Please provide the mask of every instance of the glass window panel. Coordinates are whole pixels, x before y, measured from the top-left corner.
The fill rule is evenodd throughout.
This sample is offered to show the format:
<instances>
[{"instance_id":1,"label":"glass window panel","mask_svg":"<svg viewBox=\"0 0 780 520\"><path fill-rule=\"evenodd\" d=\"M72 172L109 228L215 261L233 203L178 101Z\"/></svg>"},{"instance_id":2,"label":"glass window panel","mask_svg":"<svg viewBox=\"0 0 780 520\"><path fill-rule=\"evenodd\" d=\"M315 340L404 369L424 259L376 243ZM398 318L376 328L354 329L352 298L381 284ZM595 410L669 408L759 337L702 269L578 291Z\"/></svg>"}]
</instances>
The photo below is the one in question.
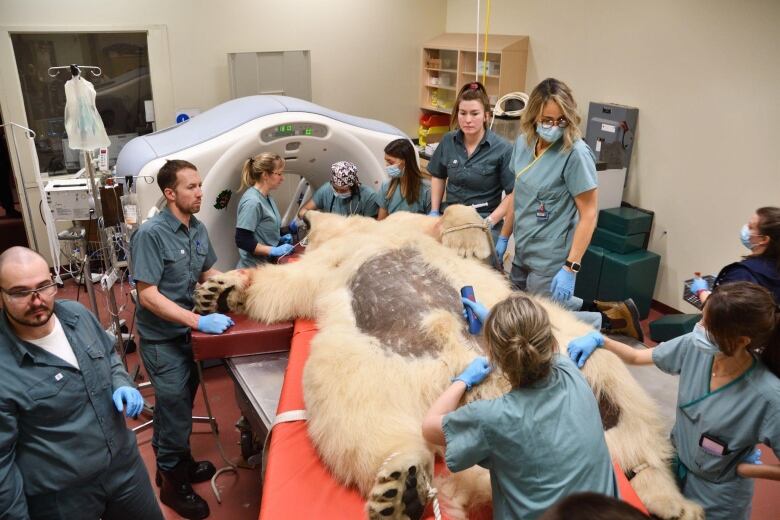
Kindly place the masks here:
<instances>
[{"instance_id":1,"label":"glass window panel","mask_svg":"<svg viewBox=\"0 0 780 520\"><path fill-rule=\"evenodd\" d=\"M64 125L65 96L64 85L72 76L66 68L53 78L48 75L48 67L74 64L98 66L102 69L102 76L95 77L86 69L81 75L95 86L97 108L111 141L109 152L109 167L113 167L120 149L133 137L153 132L152 123L145 120L144 101L152 99L148 57L147 36L145 32L103 32L99 33L16 33L11 35L22 91L28 124L36 133L36 148L41 170L53 175L74 172L83 166L82 152L68 149L62 140L67 138Z\"/></svg>"}]
</instances>

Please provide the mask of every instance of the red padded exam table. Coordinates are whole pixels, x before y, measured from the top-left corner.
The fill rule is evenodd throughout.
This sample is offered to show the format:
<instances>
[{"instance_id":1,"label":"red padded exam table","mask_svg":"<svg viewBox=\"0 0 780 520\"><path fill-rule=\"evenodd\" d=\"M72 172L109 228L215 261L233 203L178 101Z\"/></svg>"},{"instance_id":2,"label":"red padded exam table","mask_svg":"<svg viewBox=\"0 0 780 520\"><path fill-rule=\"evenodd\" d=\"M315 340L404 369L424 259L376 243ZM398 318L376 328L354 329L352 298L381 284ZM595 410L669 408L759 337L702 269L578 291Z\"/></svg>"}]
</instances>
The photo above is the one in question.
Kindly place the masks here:
<instances>
[{"instance_id":1,"label":"red padded exam table","mask_svg":"<svg viewBox=\"0 0 780 520\"><path fill-rule=\"evenodd\" d=\"M270 442L261 503L260 520L292 519L347 520L365 518L364 501L356 490L343 487L331 476L319 458L307 434L305 421L280 423L274 427ZM295 324L285 377L276 414L304 408L302 385L303 368L309 353L310 342L316 333L316 325L311 321L298 319ZM623 499L646 513L645 508L620 470L616 465L619 487ZM489 509L472 518L487 519L490 515ZM434 518L428 507L425 518Z\"/></svg>"},{"instance_id":2,"label":"red padded exam table","mask_svg":"<svg viewBox=\"0 0 780 520\"><path fill-rule=\"evenodd\" d=\"M242 412L262 438L271 427L274 417L273 405L278 398L275 414L304 409L302 386L303 368L308 357L310 342L317 330L313 322L308 320L297 320L294 326L290 322L268 325L258 323L241 316L233 316L236 325L227 333L217 336L193 332L193 350L195 359L201 361L225 357L228 368L236 383L236 396ZM363 498L353 489L345 488L331 476L318 457L308 437L305 420L278 424L274 427L267 454L268 459L262 493L260 516L261 520L292 519L365 519ZM647 512L617 466L615 467L621 494L625 500L641 510ZM264 366L263 380L251 381L236 376L238 369L248 366ZM472 516L472 520L490 519L490 509ZM263 399L257 393L273 394L273 400ZM429 506L425 518L433 518ZM439 463L437 472L447 470ZM257 391L258 385L265 387L261 393Z\"/></svg>"}]
</instances>

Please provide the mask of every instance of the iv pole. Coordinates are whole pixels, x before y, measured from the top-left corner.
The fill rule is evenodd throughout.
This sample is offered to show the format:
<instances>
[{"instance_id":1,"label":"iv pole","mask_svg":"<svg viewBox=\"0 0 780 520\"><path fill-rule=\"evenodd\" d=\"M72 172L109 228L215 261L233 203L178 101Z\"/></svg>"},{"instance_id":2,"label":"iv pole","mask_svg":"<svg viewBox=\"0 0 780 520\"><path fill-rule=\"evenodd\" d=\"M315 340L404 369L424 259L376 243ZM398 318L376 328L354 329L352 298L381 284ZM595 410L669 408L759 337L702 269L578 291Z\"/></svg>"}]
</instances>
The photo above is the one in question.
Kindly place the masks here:
<instances>
[{"instance_id":1,"label":"iv pole","mask_svg":"<svg viewBox=\"0 0 780 520\"><path fill-rule=\"evenodd\" d=\"M98 239L102 253L104 272L107 276L113 268L107 252L111 246L107 243L104 231L105 224L99 187L95 177L95 170L91 150L83 150L85 165L88 175L90 188L94 202L94 214L96 218ZM105 290L111 318L111 322L116 344L116 349L125 364L126 358L116 300L112 286ZM100 319L96 302L90 267L90 254L85 247L84 272L85 283L90 300L97 318ZM79 77L82 69L89 69L94 76L100 76L102 72L100 67L72 65L67 66L53 67L48 69L49 76L54 77L59 73L59 69L69 69L74 78ZM90 237L86 237L87 243ZM56 70L55 74L51 73Z\"/></svg>"}]
</instances>

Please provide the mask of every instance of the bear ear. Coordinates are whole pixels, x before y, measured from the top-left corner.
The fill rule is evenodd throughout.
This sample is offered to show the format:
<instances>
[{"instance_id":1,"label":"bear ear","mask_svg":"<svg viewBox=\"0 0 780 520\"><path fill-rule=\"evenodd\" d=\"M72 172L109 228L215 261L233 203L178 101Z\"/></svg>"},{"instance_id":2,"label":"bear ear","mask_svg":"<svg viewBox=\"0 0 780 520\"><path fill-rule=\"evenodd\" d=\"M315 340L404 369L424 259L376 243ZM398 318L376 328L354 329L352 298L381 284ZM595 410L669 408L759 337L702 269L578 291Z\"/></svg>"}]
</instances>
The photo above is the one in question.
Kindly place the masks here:
<instances>
[{"instance_id":1,"label":"bear ear","mask_svg":"<svg viewBox=\"0 0 780 520\"><path fill-rule=\"evenodd\" d=\"M441 243L445 246L458 252L460 256L467 258L474 257L481 260L487 259L491 254L491 240L489 236L489 231L485 226L482 218L473 207L461 205L450 205L444 212L440 220L441 228Z\"/></svg>"}]
</instances>

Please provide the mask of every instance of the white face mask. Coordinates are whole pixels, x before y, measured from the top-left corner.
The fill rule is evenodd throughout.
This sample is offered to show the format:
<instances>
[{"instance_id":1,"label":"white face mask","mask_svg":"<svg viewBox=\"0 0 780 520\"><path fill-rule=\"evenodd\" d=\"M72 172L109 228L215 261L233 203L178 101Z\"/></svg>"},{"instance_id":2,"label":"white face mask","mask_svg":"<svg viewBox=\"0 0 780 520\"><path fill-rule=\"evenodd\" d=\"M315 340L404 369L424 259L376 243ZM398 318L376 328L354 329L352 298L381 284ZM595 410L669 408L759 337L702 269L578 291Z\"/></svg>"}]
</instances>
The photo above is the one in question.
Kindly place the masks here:
<instances>
[{"instance_id":1,"label":"white face mask","mask_svg":"<svg viewBox=\"0 0 780 520\"><path fill-rule=\"evenodd\" d=\"M350 198L352 194L352 192L351 191L344 193L337 192L336 189L332 187L332 190L336 198L345 199Z\"/></svg>"},{"instance_id":2,"label":"white face mask","mask_svg":"<svg viewBox=\"0 0 780 520\"><path fill-rule=\"evenodd\" d=\"M710 337L706 329L699 322L694 326L693 333L695 346L700 350L706 353L714 355L720 354L721 352L717 345L711 341Z\"/></svg>"}]
</instances>

